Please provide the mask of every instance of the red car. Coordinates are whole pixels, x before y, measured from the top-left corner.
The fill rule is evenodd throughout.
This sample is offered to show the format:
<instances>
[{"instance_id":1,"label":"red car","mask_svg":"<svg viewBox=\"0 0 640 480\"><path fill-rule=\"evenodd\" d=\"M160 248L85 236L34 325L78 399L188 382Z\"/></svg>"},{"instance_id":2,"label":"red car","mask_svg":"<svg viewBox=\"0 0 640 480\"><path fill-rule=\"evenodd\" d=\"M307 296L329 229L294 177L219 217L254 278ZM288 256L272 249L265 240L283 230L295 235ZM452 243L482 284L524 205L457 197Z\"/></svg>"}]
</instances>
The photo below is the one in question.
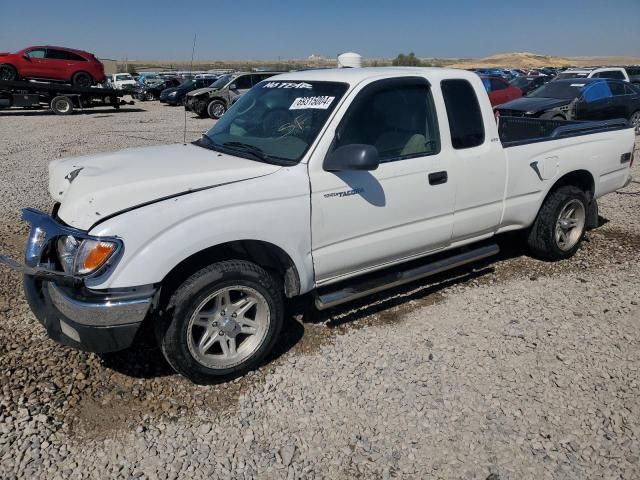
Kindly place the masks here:
<instances>
[{"instance_id":1,"label":"red car","mask_svg":"<svg viewBox=\"0 0 640 480\"><path fill-rule=\"evenodd\" d=\"M105 81L104 66L93 54L84 51L54 46L32 46L15 53L0 53L0 81L15 81L21 78L51 80L66 82L79 87L89 87L95 83L99 83Z\"/></svg>"},{"instance_id":2,"label":"red car","mask_svg":"<svg viewBox=\"0 0 640 480\"><path fill-rule=\"evenodd\" d=\"M481 76L481 78L489 97L492 106L496 106L521 97L523 96L522 91L518 88L510 84L504 79L497 77Z\"/></svg>"}]
</instances>

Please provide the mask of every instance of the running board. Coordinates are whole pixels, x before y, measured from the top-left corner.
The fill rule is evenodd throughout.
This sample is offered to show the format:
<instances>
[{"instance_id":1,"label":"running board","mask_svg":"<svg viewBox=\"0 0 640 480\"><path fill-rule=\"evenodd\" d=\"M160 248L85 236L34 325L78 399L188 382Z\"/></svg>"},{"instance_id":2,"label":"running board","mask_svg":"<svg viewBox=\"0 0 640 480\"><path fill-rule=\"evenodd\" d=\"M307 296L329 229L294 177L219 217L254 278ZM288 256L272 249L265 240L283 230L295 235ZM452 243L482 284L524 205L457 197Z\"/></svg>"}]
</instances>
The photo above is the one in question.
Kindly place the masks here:
<instances>
[{"instance_id":1,"label":"running board","mask_svg":"<svg viewBox=\"0 0 640 480\"><path fill-rule=\"evenodd\" d=\"M353 280L351 285L343 288L325 293L316 292L315 303L317 309L322 310L355 300L378 292L427 277L496 255L500 250L497 244L490 244L429 263L404 270L395 270L390 273L384 273L376 275L363 281Z\"/></svg>"}]
</instances>

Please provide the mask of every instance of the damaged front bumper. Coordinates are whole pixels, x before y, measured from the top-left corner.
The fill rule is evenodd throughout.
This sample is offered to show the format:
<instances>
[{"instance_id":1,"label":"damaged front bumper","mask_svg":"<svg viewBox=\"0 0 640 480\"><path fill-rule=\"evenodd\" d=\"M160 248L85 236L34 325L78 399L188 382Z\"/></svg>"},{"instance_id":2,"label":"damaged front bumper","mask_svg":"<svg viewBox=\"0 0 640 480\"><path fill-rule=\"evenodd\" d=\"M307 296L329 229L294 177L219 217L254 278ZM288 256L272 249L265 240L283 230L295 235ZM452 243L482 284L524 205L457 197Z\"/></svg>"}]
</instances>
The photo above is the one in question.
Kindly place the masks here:
<instances>
[{"instance_id":1,"label":"damaged front bumper","mask_svg":"<svg viewBox=\"0 0 640 480\"><path fill-rule=\"evenodd\" d=\"M33 209L23 211L23 219L30 223L31 227L25 250L25 265L0 254L0 263L24 274L24 291L30 307L51 338L60 343L86 351L107 352L125 349L131 345L143 321L151 309L158 290L152 285L122 289L93 290L86 285L86 278L66 273L58 269L52 259L52 250L59 237L69 235L88 237L86 233L63 225L48 215ZM100 275L108 275L108 271L103 271Z\"/></svg>"}]
</instances>

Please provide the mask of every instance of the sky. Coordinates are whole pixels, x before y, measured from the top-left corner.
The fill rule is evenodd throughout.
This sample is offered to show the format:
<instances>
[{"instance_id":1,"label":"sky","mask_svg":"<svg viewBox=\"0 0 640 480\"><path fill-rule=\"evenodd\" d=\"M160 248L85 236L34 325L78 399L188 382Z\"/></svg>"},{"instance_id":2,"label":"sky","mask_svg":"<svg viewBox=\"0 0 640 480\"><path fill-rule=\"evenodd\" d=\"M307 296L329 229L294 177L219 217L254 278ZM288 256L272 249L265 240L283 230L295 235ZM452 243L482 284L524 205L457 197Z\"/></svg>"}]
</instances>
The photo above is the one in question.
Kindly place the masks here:
<instances>
[{"instance_id":1,"label":"sky","mask_svg":"<svg viewBox=\"0 0 640 480\"><path fill-rule=\"evenodd\" d=\"M372 0L261 0L218 0L181 2L174 0L97 1L93 0L34 0L22 2L6 0L0 9L0 51L16 51L29 45L46 44L72 47L92 52L101 58L159 60L189 60L193 39L197 35L195 60L255 60L304 58L313 53L333 57L345 51L355 51L367 58L387 58L412 51L421 57L479 57L501 52L523 51L560 56L640 55L640 0Z\"/></svg>"}]
</instances>

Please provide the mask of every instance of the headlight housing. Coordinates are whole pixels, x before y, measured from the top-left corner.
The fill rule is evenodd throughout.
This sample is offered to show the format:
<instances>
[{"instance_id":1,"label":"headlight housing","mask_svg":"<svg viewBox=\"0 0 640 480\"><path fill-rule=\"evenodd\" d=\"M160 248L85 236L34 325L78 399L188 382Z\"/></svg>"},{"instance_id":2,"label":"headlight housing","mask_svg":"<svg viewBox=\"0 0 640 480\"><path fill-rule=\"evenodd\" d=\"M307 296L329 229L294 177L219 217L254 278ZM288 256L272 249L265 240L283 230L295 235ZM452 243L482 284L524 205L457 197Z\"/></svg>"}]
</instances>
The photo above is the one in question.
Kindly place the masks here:
<instances>
[{"instance_id":1,"label":"headlight housing","mask_svg":"<svg viewBox=\"0 0 640 480\"><path fill-rule=\"evenodd\" d=\"M98 239L79 239L70 235L59 237L57 245L58 258L65 273L83 276L91 274L96 272L108 262L116 252L120 250L121 245L113 241L106 241Z\"/></svg>"},{"instance_id":2,"label":"headlight housing","mask_svg":"<svg viewBox=\"0 0 640 480\"><path fill-rule=\"evenodd\" d=\"M173 92L171 92L167 95L170 96L176 96L177 94L177 92L175 91Z\"/></svg>"}]
</instances>

